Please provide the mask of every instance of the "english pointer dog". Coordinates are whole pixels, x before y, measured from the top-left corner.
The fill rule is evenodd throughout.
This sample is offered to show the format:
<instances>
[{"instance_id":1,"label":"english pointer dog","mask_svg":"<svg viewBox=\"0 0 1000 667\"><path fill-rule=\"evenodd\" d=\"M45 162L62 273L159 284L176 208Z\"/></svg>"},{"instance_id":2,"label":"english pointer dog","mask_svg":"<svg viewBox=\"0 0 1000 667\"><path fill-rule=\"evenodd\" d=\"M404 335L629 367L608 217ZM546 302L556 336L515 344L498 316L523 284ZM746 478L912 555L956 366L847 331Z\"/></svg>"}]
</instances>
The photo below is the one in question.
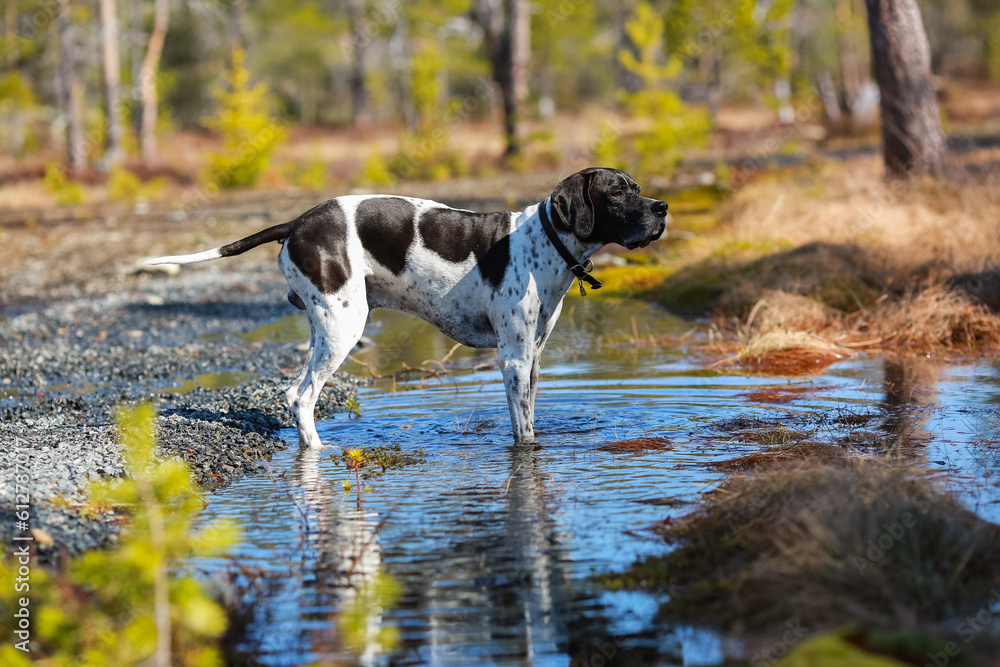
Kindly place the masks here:
<instances>
[{"instance_id":1,"label":"english pointer dog","mask_svg":"<svg viewBox=\"0 0 1000 667\"><path fill-rule=\"evenodd\" d=\"M389 195L340 196L314 207L295 219L206 252L148 260L147 264L186 264L233 256L268 242L283 243L277 262L289 285L288 300L307 314L310 330L310 358L287 393L288 404L295 416L301 445L315 447L322 445L314 424L314 407L325 384L357 343L373 308L393 308L423 318L460 343L475 348L497 347L515 442L534 442L534 407L543 347L559 316L564 296L575 279L596 289L602 285L586 270L590 257L610 242L634 249L662 238L667 228L668 204L639 195L640 186L622 170L589 167L561 181L548 199L521 212L478 213L452 208L433 201Z\"/></svg>"}]
</instances>

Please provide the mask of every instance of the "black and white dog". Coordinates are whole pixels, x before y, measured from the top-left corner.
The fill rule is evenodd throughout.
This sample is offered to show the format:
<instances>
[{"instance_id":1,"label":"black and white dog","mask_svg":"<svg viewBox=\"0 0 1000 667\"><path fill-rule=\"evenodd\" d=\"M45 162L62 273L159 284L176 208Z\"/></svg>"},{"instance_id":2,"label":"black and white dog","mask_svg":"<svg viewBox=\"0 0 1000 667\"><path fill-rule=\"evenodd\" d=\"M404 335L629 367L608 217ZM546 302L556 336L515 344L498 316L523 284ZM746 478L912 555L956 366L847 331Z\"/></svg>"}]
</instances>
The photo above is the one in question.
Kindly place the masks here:
<instances>
[{"instance_id":1,"label":"black and white dog","mask_svg":"<svg viewBox=\"0 0 1000 667\"><path fill-rule=\"evenodd\" d=\"M533 442L534 407L543 347L559 316L564 296L575 279L601 286L584 268L591 256L607 244L616 243L631 249L648 245L665 234L668 210L666 202L639 196L640 188L624 171L590 167L563 180L547 200L520 213L500 212L483 214L451 208L432 201L388 195L341 196L318 205L292 221L272 227L222 247L195 254L156 258L146 264L185 264L238 255L266 242L282 242L278 263L289 284L289 301L307 314L311 332L309 361L287 393L288 403L296 418L301 445L315 447L321 444L314 422L314 408L323 386L359 340L373 308L393 308L427 320L453 339L472 348L496 347L516 442Z\"/></svg>"}]
</instances>

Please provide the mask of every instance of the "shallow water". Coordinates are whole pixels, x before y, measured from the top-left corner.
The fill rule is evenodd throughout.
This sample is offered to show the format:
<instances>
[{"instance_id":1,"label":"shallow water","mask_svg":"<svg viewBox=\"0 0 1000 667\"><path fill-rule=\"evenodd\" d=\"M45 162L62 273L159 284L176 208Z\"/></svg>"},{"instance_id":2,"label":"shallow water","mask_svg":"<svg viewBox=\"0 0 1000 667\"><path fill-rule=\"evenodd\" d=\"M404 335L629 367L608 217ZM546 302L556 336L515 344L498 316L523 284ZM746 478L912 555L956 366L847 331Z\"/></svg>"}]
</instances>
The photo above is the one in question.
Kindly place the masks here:
<instances>
[{"instance_id":1,"label":"shallow water","mask_svg":"<svg viewBox=\"0 0 1000 667\"><path fill-rule=\"evenodd\" d=\"M427 460L361 483L335 458L340 447L300 452L294 430L281 433L294 445L271 461L272 474L247 478L213 494L198 523L225 516L240 521L244 538L232 556L241 567L258 568L268 587L247 595L253 602L253 619L241 648L263 664L296 665L324 659L374 664L536 664L598 663L612 655L626 664L714 664L740 649L706 632L660 624L654 619L660 593L607 593L593 575L623 570L638 558L665 550L649 526L681 513L723 477L708 464L758 450L715 426L736 416L788 418L821 437L856 437L856 426L839 426L831 415L868 415L889 407L895 418L881 425L918 443L907 455L945 471L968 506L989 520L1000 521L1000 487L995 480L999 450L974 443L996 438L1000 376L994 363L938 366L918 359L896 364L872 357L841 363L812 378L787 379L709 372L684 341L690 324L640 302L571 299L547 347L536 412L539 447L512 446L502 380L492 352L459 348L427 324L390 311L378 311L367 333L375 344L356 353L346 369L364 375L373 371L385 376L408 367L442 368L436 362L450 353L448 374L382 380L360 392L361 417L340 416L318 423L324 444L357 447L400 443L404 453L422 449ZM668 449L625 455L601 450L601 444L641 436L668 437ZM748 394L757 388L811 387L783 404L756 404ZM386 573L402 588L400 597L387 606L366 599L373 582ZM260 340L302 335L303 321L292 316L248 338ZM222 560L202 560L196 565L210 573L233 566Z\"/></svg>"}]
</instances>

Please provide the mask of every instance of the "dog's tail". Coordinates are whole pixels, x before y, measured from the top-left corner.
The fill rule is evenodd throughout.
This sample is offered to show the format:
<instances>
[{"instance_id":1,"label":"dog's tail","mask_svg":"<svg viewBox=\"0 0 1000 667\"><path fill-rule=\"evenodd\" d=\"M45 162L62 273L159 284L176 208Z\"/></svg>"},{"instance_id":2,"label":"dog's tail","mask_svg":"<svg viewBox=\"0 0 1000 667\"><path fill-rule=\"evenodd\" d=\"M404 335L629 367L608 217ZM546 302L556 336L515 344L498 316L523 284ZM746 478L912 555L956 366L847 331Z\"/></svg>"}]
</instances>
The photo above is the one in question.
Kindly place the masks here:
<instances>
[{"instance_id":1,"label":"dog's tail","mask_svg":"<svg viewBox=\"0 0 1000 667\"><path fill-rule=\"evenodd\" d=\"M283 241L291 232L294 220L271 227L239 240L217 248L193 254L161 257L145 261L144 265L177 264L189 264L238 255L258 246L273 241Z\"/></svg>"}]
</instances>

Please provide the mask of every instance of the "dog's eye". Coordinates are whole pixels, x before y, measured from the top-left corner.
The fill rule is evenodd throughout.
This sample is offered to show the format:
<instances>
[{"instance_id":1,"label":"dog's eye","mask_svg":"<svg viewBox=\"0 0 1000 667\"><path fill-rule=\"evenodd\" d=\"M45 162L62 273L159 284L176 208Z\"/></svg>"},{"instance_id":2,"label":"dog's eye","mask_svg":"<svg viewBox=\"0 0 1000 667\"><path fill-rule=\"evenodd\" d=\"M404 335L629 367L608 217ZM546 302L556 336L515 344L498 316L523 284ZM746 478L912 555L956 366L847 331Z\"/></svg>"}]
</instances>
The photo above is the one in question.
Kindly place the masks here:
<instances>
[{"instance_id":1,"label":"dog's eye","mask_svg":"<svg viewBox=\"0 0 1000 667\"><path fill-rule=\"evenodd\" d=\"M619 198L622 196L622 192L613 192L612 195L613 198Z\"/></svg>"}]
</instances>

